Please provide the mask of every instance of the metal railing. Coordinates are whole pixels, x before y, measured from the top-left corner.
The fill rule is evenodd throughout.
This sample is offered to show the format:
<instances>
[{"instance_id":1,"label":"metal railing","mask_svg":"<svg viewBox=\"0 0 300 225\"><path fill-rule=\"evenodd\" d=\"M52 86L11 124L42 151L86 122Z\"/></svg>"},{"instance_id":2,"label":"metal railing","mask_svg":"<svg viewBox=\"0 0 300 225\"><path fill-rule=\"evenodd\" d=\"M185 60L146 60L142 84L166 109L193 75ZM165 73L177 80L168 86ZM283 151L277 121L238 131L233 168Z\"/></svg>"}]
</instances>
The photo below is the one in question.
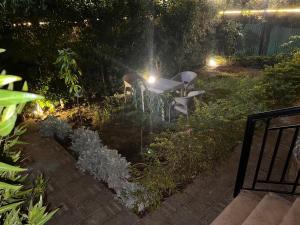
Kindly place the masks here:
<instances>
[{"instance_id":1,"label":"metal railing","mask_svg":"<svg viewBox=\"0 0 300 225\"><path fill-rule=\"evenodd\" d=\"M292 180L287 180L287 173L290 167L292 156L299 133L300 125L295 122L287 125L283 124L278 125L273 121L279 118L289 118L295 116L300 116L300 107L292 107L283 109L260 113L255 114L248 116L244 137L239 165L234 192L234 198L238 195L242 189L246 190L270 192L274 192L288 194L300 194L296 192L300 186L299 182L300 176L300 169L296 167L295 175ZM287 144L287 149L280 148L281 144L285 139L284 134L292 139ZM249 161L251 154L257 154L254 162L251 162L251 166L249 166ZM270 142L268 138L271 131L275 140L270 147ZM276 180L271 176L274 171L275 167L278 175ZM259 141L255 140L256 147L258 141L258 147L255 148L253 141L256 136L259 136ZM245 176L251 170L253 176L247 177ZM269 159L266 155L266 145L268 145L268 149ZM257 135L257 130L261 130L263 127L263 132L261 132ZM264 163L264 170L262 173L262 166ZM282 158L278 159L279 152ZM278 161L282 166L277 166ZM280 190L276 187L281 186Z\"/></svg>"}]
</instances>

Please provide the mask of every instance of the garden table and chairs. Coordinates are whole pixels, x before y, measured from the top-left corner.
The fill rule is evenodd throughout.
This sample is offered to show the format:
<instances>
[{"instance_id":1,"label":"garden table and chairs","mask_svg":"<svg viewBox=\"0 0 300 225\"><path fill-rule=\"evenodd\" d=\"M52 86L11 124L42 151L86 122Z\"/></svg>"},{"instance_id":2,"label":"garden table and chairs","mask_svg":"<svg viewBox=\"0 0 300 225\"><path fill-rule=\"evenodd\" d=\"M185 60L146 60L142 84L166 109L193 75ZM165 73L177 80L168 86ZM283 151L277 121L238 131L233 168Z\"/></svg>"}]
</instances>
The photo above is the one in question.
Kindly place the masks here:
<instances>
[{"instance_id":1,"label":"garden table and chairs","mask_svg":"<svg viewBox=\"0 0 300 225\"><path fill-rule=\"evenodd\" d=\"M166 104L162 96L166 96L169 93L173 92L177 90L182 90L184 87L184 83L182 82L171 80L163 78L159 78L153 83L151 83L145 82L145 87L142 87L142 106L143 110L145 109L144 92L146 90L153 94L155 94L159 96L159 100L162 106L161 109L161 117L164 122L165 120L165 111L164 109Z\"/></svg>"},{"instance_id":2,"label":"garden table and chairs","mask_svg":"<svg viewBox=\"0 0 300 225\"><path fill-rule=\"evenodd\" d=\"M174 99L169 106L169 123L171 120L171 109L173 109L179 112L184 114L188 118L189 116L190 106L193 101L194 98L199 97L203 98L202 97L205 93L204 89L199 91L193 91L189 92L187 96L183 97L175 97Z\"/></svg>"},{"instance_id":3,"label":"garden table and chairs","mask_svg":"<svg viewBox=\"0 0 300 225\"><path fill-rule=\"evenodd\" d=\"M197 76L198 75L194 72L190 71L184 71L179 73L170 79L177 81L181 81L180 82L184 83L184 93L183 95L186 95L187 90L193 88L193 83L195 80ZM180 94L182 95L182 93Z\"/></svg>"},{"instance_id":4,"label":"garden table and chairs","mask_svg":"<svg viewBox=\"0 0 300 225\"><path fill-rule=\"evenodd\" d=\"M197 91L191 92L187 94L188 90L193 89L193 84L197 76L196 72L189 71L185 71L179 73L170 79L162 78L158 78L152 82L147 81L140 77L135 74L128 74L123 76L124 87L125 103L127 90L137 93L135 89L138 88L140 92L141 96L141 107L143 112L145 112L146 103L148 103L148 107L152 113L155 108L159 108L158 110L161 116L162 121L165 121L165 111L166 106L169 106L169 120L170 122L171 109L173 109L184 114L188 116L189 106L191 101L196 97L204 94L204 91ZM147 95L149 101L145 101L145 94L146 90L149 95ZM180 94L180 97L174 97L174 93L176 94Z\"/></svg>"}]
</instances>

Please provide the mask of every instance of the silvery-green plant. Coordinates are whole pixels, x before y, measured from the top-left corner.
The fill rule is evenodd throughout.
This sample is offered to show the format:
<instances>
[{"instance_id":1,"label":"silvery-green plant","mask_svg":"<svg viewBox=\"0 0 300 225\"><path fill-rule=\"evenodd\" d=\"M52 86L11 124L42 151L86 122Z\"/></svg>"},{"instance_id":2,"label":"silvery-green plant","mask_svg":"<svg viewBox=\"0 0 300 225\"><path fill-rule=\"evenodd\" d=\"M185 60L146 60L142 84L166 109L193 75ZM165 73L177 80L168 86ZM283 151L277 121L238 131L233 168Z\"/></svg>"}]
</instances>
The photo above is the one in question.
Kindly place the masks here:
<instances>
[{"instance_id":1,"label":"silvery-green plant","mask_svg":"<svg viewBox=\"0 0 300 225\"><path fill-rule=\"evenodd\" d=\"M67 122L60 120L57 118L53 116L49 116L49 117L40 123L40 134L44 137L55 137L55 136L61 140L63 140L67 137L72 133L72 129L70 125Z\"/></svg>"},{"instance_id":2,"label":"silvery-green plant","mask_svg":"<svg viewBox=\"0 0 300 225\"><path fill-rule=\"evenodd\" d=\"M128 181L130 177L129 167L130 163L115 150L110 149L106 146L103 145L99 137L98 133L84 128L80 128L75 130L73 135L71 135L72 143L71 149L79 154L79 158L77 164L78 168L84 172L87 172L91 174L98 180L106 182L111 189L115 190L117 196L126 207L131 208L137 208L140 212L145 208L145 204L141 203L137 203L138 199L135 194L136 192L140 192L144 189L139 185Z\"/></svg>"},{"instance_id":3,"label":"silvery-green plant","mask_svg":"<svg viewBox=\"0 0 300 225\"><path fill-rule=\"evenodd\" d=\"M84 128L79 128L75 130L74 130L73 134L70 135L72 141L71 150L72 150L77 153L80 153L86 150L87 149L95 149L102 145L102 141L101 141L97 132Z\"/></svg>"}]
</instances>

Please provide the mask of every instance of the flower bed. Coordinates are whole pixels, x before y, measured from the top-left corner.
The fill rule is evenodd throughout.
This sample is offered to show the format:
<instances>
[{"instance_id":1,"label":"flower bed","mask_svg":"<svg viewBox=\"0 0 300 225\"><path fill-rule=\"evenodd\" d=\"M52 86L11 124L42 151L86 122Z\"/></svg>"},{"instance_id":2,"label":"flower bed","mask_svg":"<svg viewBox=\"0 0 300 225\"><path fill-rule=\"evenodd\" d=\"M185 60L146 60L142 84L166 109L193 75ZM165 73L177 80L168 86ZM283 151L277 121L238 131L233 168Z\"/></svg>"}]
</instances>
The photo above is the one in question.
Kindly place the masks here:
<instances>
[{"instance_id":1,"label":"flower bed","mask_svg":"<svg viewBox=\"0 0 300 225\"><path fill-rule=\"evenodd\" d=\"M115 150L111 149L103 145L98 133L86 128L79 128L72 131L71 127L65 122L54 117L50 117L40 123L40 132L43 137L56 137L62 140L69 138L72 140L70 148L78 157L77 166L82 172L87 172L95 177L95 179L105 182L116 194L117 198L128 208L137 210L139 212L143 211L146 207L146 203L139 202L139 200L136 196L136 193L143 192L144 188L138 184L130 181L131 176L130 173L130 163Z\"/></svg>"}]
</instances>

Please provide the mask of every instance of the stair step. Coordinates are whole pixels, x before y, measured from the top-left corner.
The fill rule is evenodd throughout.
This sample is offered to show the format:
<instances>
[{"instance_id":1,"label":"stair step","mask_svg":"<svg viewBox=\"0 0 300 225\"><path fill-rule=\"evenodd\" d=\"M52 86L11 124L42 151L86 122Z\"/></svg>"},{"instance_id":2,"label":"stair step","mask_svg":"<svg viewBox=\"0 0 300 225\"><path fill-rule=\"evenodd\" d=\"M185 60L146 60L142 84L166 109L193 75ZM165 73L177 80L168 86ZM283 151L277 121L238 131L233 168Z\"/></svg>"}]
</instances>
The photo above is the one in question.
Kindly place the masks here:
<instances>
[{"instance_id":1,"label":"stair step","mask_svg":"<svg viewBox=\"0 0 300 225\"><path fill-rule=\"evenodd\" d=\"M286 215L290 208L292 204L287 200L275 194L271 193L267 194L266 194L249 216L242 225L279 225L284 217Z\"/></svg>"},{"instance_id":2,"label":"stair step","mask_svg":"<svg viewBox=\"0 0 300 225\"><path fill-rule=\"evenodd\" d=\"M212 223L211 225L241 225L260 201L261 197L251 192L244 191L239 194L224 210Z\"/></svg>"},{"instance_id":3,"label":"stair step","mask_svg":"<svg viewBox=\"0 0 300 225\"><path fill-rule=\"evenodd\" d=\"M284 218L281 224L279 225L300 225L300 198L297 198L295 202L294 202L292 206Z\"/></svg>"}]
</instances>

